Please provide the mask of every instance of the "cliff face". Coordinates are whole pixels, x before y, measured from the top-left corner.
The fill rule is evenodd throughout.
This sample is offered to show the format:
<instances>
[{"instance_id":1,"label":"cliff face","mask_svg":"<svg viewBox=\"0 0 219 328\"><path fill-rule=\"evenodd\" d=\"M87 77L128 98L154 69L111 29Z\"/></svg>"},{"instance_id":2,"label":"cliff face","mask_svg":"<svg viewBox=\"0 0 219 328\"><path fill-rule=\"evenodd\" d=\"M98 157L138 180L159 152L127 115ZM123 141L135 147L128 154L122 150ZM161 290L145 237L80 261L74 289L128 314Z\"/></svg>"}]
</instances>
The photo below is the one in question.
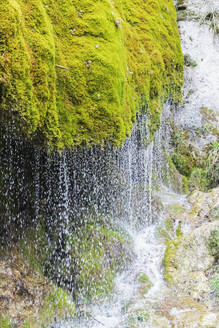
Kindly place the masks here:
<instances>
[{"instance_id":1,"label":"cliff face","mask_svg":"<svg viewBox=\"0 0 219 328\"><path fill-rule=\"evenodd\" d=\"M117 0L111 1L71 0L0 0L0 7L0 113L11 113L27 135L40 134L48 146L61 148L65 146L70 147L81 144L103 144L108 139L118 146L129 135L138 110L142 109L147 110L151 118L150 129L152 135L159 125L162 101L168 96L176 100L180 100L180 89L183 82L183 61L176 21L176 15L173 0Z\"/></svg>"}]
</instances>

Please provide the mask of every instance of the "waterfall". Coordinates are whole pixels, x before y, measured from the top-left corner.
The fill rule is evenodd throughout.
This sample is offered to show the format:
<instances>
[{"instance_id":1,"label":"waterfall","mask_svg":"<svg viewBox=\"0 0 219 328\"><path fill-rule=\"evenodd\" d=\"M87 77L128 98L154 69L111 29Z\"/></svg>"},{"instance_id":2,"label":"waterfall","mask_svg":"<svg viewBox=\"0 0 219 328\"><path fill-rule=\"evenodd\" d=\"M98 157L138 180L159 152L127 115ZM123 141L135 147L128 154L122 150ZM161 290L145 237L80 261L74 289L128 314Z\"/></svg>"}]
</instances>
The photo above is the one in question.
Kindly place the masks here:
<instances>
[{"instance_id":1,"label":"waterfall","mask_svg":"<svg viewBox=\"0 0 219 328\"><path fill-rule=\"evenodd\" d=\"M99 328L104 326L109 328L120 327L125 327L127 314L125 308L129 302L133 302L136 308L142 305L142 301L138 299L139 287L138 282L138 278L146 274L150 278L152 289L146 292L145 300L156 301L156 297L161 297L162 293L163 283L161 265L165 247L157 241L156 233L158 222L153 207L153 194L159 190L163 181L163 177L167 174L169 169L166 164L164 149L170 138L168 125L165 117L169 115L170 108L170 104L166 103L164 107L164 111L162 117L162 124L153 141L149 144L149 138L147 124L148 120L146 115L141 117L139 121L135 124L131 137L125 143L121 150L111 154L111 159L122 177L122 183L125 183L124 189L121 194L124 202L123 207L125 212L121 212L121 208L113 207L112 212L108 211L108 216L113 218L117 217L119 223L129 234L133 241L133 250L135 255L135 259L126 271L117 275L113 295L102 304L91 304L83 308L82 315L77 319L67 321L59 323L53 327L60 328L86 328Z\"/></svg>"},{"instance_id":2,"label":"waterfall","mask_svg":"<svg viewBox=\"0 0 219 328\"><path fill-rule=\"evenodd\" d=\"M0 225L1 249L12 248L17 245L25 252L18 242L23 241L28 247L28 242L33 236L33 247L36 254L44 253L40 270L55 285L67 290L77 304L77 316L73 318L69 316L62 321L51 323L52 328L128 328L130 315L140 308L144 308L148 311L156 311L156 302L165 295L167 288L164 282L162 260L166 246L157 239L157 227L164 221L164 207L174 202L187 205L185 195L180 195L175 177L181 181L182 177L174 166L174 176L171 171L169 158L174 150L172 143L173 124L178 129L188 132L189 144L201 153L207 146L218 142L219 84L219 75L215 68L219 67L218 24L219 1L207 0L191 0L177 5L179 10L179 24L186 67L182 104L176 105L168 101L164 103L160 127L155 133L152 142L149 130L149 115L143 111L137 115L131 134L117 150L109 141L104 146L80 147L65 149L60 153L56 151L50 151L36 143L35 136L28 138L19 130L13 117L0 123L0 183L1 193L0 206L1 212ZM95 258L98 268L104 265L97 256L100 252L109 267L113 265L113 281L111 291L99 301L94 301L90 303L86 272L81 276L81 265L88 255ZM118 231L126 236L131 249L129 263L120 265L121 258L114 263L110 252L114 245L118 246L117 255L123 252L125 247L120 239L115 237ZM90 255L82 241L88 230L87 241L98 235L98 245L91 245ZM109 227L113 241L104 254L102 246L109 233ZM179 222L177 218L173 230L174 238ZM98 270L96 280L105 281ZM142 288L140 283L142 279L149 288ZM150 319L143 327L153 327ZM95 287L91 276L91 289L95 291ZM174 194L167 188L171 188L179 193ZM136 318L141 322L142 316ZM80 259L81 253L86 255Z\"/></svg>"},{"instance_id":3,"label":"waterfall","mask_svg":"<svg viewBox=\"0 0 219 328\"><path fill-rule=\"evenodd\" d=\"M45 149L32 145L31 141L25 141L17 135L15 123L12 119L10 124L1 126L2 149L1 154L2 177L1 178L4 197L1 201L2 213L6 214L3 219L2 240L3 244L8 245L21 239L25 236L25 229L34 227L38 232L43 223L47 236L49 250L53 249L46 261L46 275L59 285L67 287L71 290L72 279L69 274L62 276L63 267L68 270L69 252L68 235L74 234L75 229L79 229L88 222L102 220L113 222L113 224L126 226L129 224L131 230L135 231L151 224L153 220L152 209L152 180L155 175L154 157L159 148L156 141L149 144L148 121L147 115L139 115L138 120L135 124L131 135L120 149L116 150L109 144L103 149L97 146L87 149L78 147L74 151L64 150L62 154L55 152L48 153Z\"/></svg>"}]
</instances>

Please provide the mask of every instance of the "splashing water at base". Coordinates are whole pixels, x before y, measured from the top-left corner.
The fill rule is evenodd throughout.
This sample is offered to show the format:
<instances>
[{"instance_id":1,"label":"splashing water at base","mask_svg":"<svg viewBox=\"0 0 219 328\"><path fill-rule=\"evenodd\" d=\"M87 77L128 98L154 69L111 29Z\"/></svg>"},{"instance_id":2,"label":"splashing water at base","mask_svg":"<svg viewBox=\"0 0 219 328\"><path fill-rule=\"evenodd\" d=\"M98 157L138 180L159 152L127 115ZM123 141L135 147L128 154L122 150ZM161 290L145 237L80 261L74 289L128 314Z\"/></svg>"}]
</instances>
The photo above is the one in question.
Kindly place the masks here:
<instances>
[{"instance_id":1,"label":"splashing water at base","mask_svg":"<svg viewBox=\"0 0 219 328\"><path fill-rule=\"evenodd\" d=\"M133 229L130 233L133 241L133 247L135 255L135 260L126 272L117 276L115 280L115 287L113 296L107 301L105 300L103 304L95 304L81 307L78 312L78 319L75 319L53 325L54 328L99 328L103 327L112 328L122 328L129 327L128 322L130 315L138 309L146 308L148 313L155 303L162 299L167 291L163 277L163 270L162 261L165 249L165 245L159 237L157 232L158 224L153 224L140 231L134 233ZM185 195L180 195L173 192L162 186L162 190L158 193L161 196L164 207L177 203L185 206L189 206ZM139 278L144 275L148 277L151 288L142 294L140 289ZM150 319L144 323L143 327L151 327ZM159 223L163 221L162 213L165 213L165 209L161 214ZM127 228L130 229L129 225Z\"/></svg>"},{"instance_id":2,"label":"splashing water at base","mask_svg":"<svg viewBox=\"0 0 219 328\"><path fill-rule=\"evenodd\" d=\"M160 289L163 283L162 280L162 269L161 267L164 250L164 245L158 243L155 235L156 229L156 225L152 225L140 232L132 235L135 254L136 258L129 270L116 278L115 283L115 293L109 303L101 305L92 305L87 307L81 314L85 316L79 319L59 324L54 327L59 328L86 327L99 328L104 326L108 328L121 327L121 324L126 315L126 309L129 302L134 302L136 307L141 300L138 300L138 290L139 286L136 282L141 274L147 274L153 285L151 289L145 297L152 300Z\"/></svg>"}]
</instances>

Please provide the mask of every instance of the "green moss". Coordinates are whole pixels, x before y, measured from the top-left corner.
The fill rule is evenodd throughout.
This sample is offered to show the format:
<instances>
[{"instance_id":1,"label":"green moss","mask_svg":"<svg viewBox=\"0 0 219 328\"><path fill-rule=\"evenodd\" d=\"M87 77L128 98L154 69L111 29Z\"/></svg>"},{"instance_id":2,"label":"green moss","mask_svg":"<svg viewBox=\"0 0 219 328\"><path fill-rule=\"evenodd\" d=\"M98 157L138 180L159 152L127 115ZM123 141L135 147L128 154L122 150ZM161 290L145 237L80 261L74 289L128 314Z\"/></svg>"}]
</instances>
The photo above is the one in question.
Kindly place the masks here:
<instances>
[{"instance_id":1,"label":"green moss","mask_svg":"<svg viewBox=\"0 0 219 328\"><path fill-rule=\"evenodd\" d=\"M216 300L219 300L219 266L216 266L216 271L214 275L213 276L210 281L211 287L212 290L216 298Z\"/></svg>"},{"instance_id":2,"label":"green moss","mask_svg":"<svg viewBox=\"0 0 219 328\"><path fill-rule=\"evenodd\" d=\"M157 230L158 236L162 238L165 243L167 243L173 239L175 235L179 238L182 234L181 227L181 223L180 221L176 230L174 228L174 224L176 220L177 215L182 214L182 212L185 210L180 205L174 204L173 205L169 207L170 214L169 212L169 215L171 215L167 218L165 220L161 225L157 227Z\"/></svg>"},{"instance_id":3,"label":"green moss","mask_svg":"<svg viewBox=\"0 0 219 328\"><path fill-rule=\"evenodd\" d=\"M165 227L167 231L171 232L173 229L173 222L172 218L167 218L165 221Z\"/></svg>"},{"instance_id":4,"label":"green moss","mask_svg":"<svg viewBox=\"0 0 219 328\"><path fill-rule=\"evenodd\" d=\"M163 260L163 262L165 270L164 277L169 283L173 283L174 279L174 276L173 269L177 269L177 266L175 261L176 253L181 241L181 236L178 237L168 242Z\"/></svg>"},{"instance_id":5,"label":"green moss","mask_svg":"<svg viewBox=\"0 0 219 328\"><path fill-rule=\"evenodd\" d=\"M0 4L1 35L0 52L0 111L13 111L14 117L18 119L25 132L29 135L39 133L44 136L44 141L51 147L71 147L78 144L103 144L107 140L111 140L117 146L129 135L138 110L147 108L150 118L151 137L160 124L160 115L164 99L168 96L177 101L181 99L181 88L183 81L183 59L177 27L175 9L172 0L150 0L146 3L142 0L116 0L112 2L106 0L100 1L88 0L29 0L7 0Z\"/></svg>"},{"instance_id":6,"label":"green moss","mask_svg":"<svg viewBox=\"0 0 219 328\"><path fill-rule=\"evenodd\" d=\"M194 160L194 159L191 154L183 154L179 152L179 149L172 154L172 159L175 166L180 173L181 174L185 176L190 176L191 173L195 165Z\"/></svg>"},{"instance_id":7,"label":"green moss","mask_svg":"<svg viewBox=\"0 0 219 328\"><path fill-rule=\"evenodd\" d=\"M182 230L181 223L180 221L176 230L176 235L177 237L181 237L182 235Z\"/></svg>"},{"instance_id":8,"label":"green moss","mask_svg":"<svg viewBox=\"0 0 219 328\"><path fill-rule=\"evenodd\" d=\"M207 191L209 186L209 183L208 174L207 170L204 170L200 168L195 168L192 172L189 181L189 186L191 190L196 189L204 191Z\"/></svg>"},{"instance_id":9,"label":"green moss","mask_svg":"<svg viewBox=\"0 0 219 328\"><path fill-rule=\"evenodd\" d=\"M61 288L58 287L46 278L38 271L39 265L36 266L36 260L29 262L30 258L30 248L27 257L22 248L20 248L20 243L12 249L4 249L3 262L11 263L11 270L8 277L3 275L3 279L8 279L10 285L9 290L13 295L13 308L9 305L3 307L0 316L0 327L2 328L17 327L17 322L19 319L19 328L46 328L55 320L61 320L70 316L74 316L75 312L75 305L73 300L67 292ZM18 278L23 289L19 289L15 291L11 285L11 281L16 281ZM31 296L31 300L23 306L23 302ZM38 249L39 252L44 253L46 249ZM33 250L32 256L34 259L35 253ZM9 313L13 313L13 316L9 316ZM7 302L10 302L10 297Z\"/></svg>"},{"instance_id":10,"label":"green moss","mask_svg":"<svg viewBox=\"0 0 219 328\"><path fill-rule=\"evenodd\" d=\"M217 162L219 155L219 145L218 141L208 143L205 148L201 151L194 146L190 141L191 135L189 131L186 131L178 127L172 122L170 122L172 130L172 142L174 150L171 154L171 158L168 159L171 178L174 174L174 166L183 177L184 188L187 193L189 190L198 189L204 191L211 189L217 186L219 182L219 167ZM210 132L217 137L217 132L212 122L218 122L217 114L213 111L202 106L201 112L203 116L204 124L201 128L194 130L197 135L207 137Z\"/></svg>"},{"instance_id":11,"label":"green moss","mask_svg":"<svg viewBox=\"0 0 219 328\"><path fill-rule=\"evenodd\" d=\"M183 188L183 192L187 194L189 190L189 181L187 177L183 176L182 175Z\"/></svg>"},{"instance_id":12,"label":"green moss","mask_svg":"<svg viewBox=\"0 0 219 328\"><path fill-rule=\"evenodd\" d=\"M74 304L72 299L63 289L55 287L53 287L53 291L49 294L45 300L41 311L40 316L45 323L45 318L48 322L50 321L55 317L62 319L66 316L73 316L75 313L75 304Z\"/></svg>"},{"instance_id":13,"label":"green moss","mask_svg":"<svg viewBox=\"0 0 219 328\"><path fill-rule=\"evenodd\" d=\"M157 228L157 232L158 236L162 238L164 241L165 242L167 242L172 239L170 238L172 237L169 231L167 231L167 229L162 226L158 226Z\"/></svg>"},{"instance_id":14,"label":"green moss","mask_svg":"<svg viewBox=\"0 0 219 328\"><path fill-rule=\"evenodd\" d=\"M189 141L189 131L185 131L182 129L178 127L172 122L171 124L172 130L172 141L174 149L174 151L171 155L171 159L174 165L181 175L188 177L190 176L193 169L199 165L200 161L200 157L198 152Z\"/></svg>"},{"instance_id":15,"label":"green moss","mask_svg":"<svg viewBox=\"0 0 219 328\"><path fill-rule=\"evenodd\" d=\"M140 285L140 293L143 295L147 293L153 285L149 278L146 274L143 273L138 276L138 281Z\"/></svg>"},{"instance_id":16,"label":"green moss","mask_svg":"<svg viewBox=\"0 0 219 328\"><path fill-rule=\"evenodd\" d=\"M75 227L73 233L68 235L66 242L71 253L71 260L62 263L58 261L54 263L47 263L52 251L47 239L44 227L41 225L26 232L25 238L18 242L18 246L23 258L27 261L32 269L43 274L47 273L50 278L50 273L56 276L56 272L65 279L69 279L69 275L73 277L74 287L74 297L79 298L83 298L84 300L97 299L109 293L112 289L114 285L114 280L116 273L124 268L127 262L131 260L132 256L130 249L131 241L125 232L102 222L98 223L88 223L83 226Z\"/></svg>"},{"instance_id":17,"label":"green moss","mask_svg":"<svg viewBox=\"0 0 219 328\"><path fill-rule=\"evenodd\" d=\"M173 188L175 188L177 192L184 193L186 193L188 190L188 179L187 177L180 174L180 172L178 172L171 157L171 156L166 155L166 159L169 167L169 171L168 173L169 181L166 176L166 181L163 182L168 185L171 181L172 187Z\"/></svg>"},{"instance_id":18,"label":"green moss","mask_svg":"<svg viewBox=\"0 0 219 328\"><path fill-rule=\"evenodd\" d=\"M170 204L168 207L168 210L172 213L170 214L177 215L182 215L180 214L184 213L185 209L181 204L175 203L174 204ZM172 228L172 225L171 226Z\"/></svg>"},{"instance_id":19,"label":"green moss","mask_svg":"<svg viewBox=\"0 0 219 328\"><path fill-rule=\"evenodd\" d=\"M44 272L44 266L49 254L50 254L50 247L48 242L48 238L46 236L45 227L41 224L40 224L32 229L29 228L25 233L25 238L21 239L18 243L18 246L21 253L23 257L29 264L33 269L42 273Z\"/></svg>"},{"instance_id":20,"label":"green moss","mask_svg":"<svg viewBox=\"0 0 219 328\"><path fill-rule=\"evenodd\" d=\"M46 328L52 322L56 319L62 320L68 317L73 317L76 311L74 310L76 309L72 299L63 289L53 286L51 291L46 297L42 305L40 307L36 317L35 314L29 318L22 324L22 328L35 328L39 327Z\"/></svg>"},{"instance_id":21,"label":"green moss","mask_svg":"<svg viewBox=\"0 0 219 328\"><path fill-rule=\"evenodd\" d=\"M216 261L219 259L219 228L218 228L212 232L210 236L208 241L208 245L210 252L211 255L214 256Z\"/></svg>"},{"instance_id":22,"label":"green moss","mask_svg":"<svg viewBox=\"0 0 219 328\"><path fill-rule=\"evenodd\" d=\"M11 328L11 325L9 317L5 316L2 317L0 314L0 328Z\"/></svg>"}]
</instances>

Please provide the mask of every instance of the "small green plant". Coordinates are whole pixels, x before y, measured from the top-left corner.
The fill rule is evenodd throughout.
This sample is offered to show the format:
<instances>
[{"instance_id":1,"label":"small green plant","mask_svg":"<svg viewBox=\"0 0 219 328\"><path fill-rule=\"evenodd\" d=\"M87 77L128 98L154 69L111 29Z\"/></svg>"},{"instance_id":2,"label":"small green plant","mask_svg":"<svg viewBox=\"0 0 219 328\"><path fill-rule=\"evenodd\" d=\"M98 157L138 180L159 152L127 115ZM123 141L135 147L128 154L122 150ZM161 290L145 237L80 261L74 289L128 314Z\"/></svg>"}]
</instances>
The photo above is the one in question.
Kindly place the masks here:
<instances>
[{"instance_id":1,"label":"small green plant","mask_svg":"<svg viewBox=\"0 0 219 328\"><path fill-rule=\"evenodd\" d=\"M195 168L192 172L189 181L189 186L191 190L196 189L204 191L207 191L208 189L209 183L208 174L208 170L204 170L201 168Z\"/></svg>"},{"instance_id":2,"label":"small green plant","mask_svg":"<svg viewBox=\"0 0 219 328\"><path fill-rule=\"evenodd\" d=\"M8 316L6 318L5 316L3 317L0 316L0 328L11 328L11 325L10 320Z\"/></svg>"},{"instance_id":3,"label":"small green plant","mask_svg":"<svg viewBox=\"0 0 219 328\"><path fill-rule=\"evenodd\" d=\"M158 226L157 228L157 232L158 236L162 238L165 242L167 242L172 239L172 238L169 232L162 226Z\"/></svg>"},{"instance_id":4,"label":"small green plant","mask_svg":"<svg viewBox=\"0 0 219 328\"><path fill-rule=\"evenodd\" d=\"M211 286L213 291L215 295L217 300L219 300L219 276L215 277L214 276L211 280Z\"/></svg>"},{"instance_id":5,"label":"small green plant","mask_svg":"<svg viewBox=\"0 0 219 328\"><path fill-rule=\"evenodd\" d=\"M210 281L212 291L214 294L216 298L216 300L219 300L219 265L218 265L215 267L216 271L215 269L215 274L213 276Z\"/></svg>"},{"instance_id":6,"label":"small green plant","mask_svg":"<svg viewBox=\"0 0 219 328\"><path fill-rule=\"evenodd\" d=\"M146 274L142 274L138 277L138 281L141 287L141 294L146 294L153 285L149 278Z\"/></svg>"},{"instance_id":7,"label":"small green plant","mask_svg":"<svg viewBox=\"0 0 219 328\"><path fill-rule=\"evenodd\" d=\"M219 259L219 228L218 228L212 232L209 238L208 243L209 250L211 255L214 256L216 261Z\"/></svg>"},{"instance_id":8,"label":"small green plant","mask_svg":"<svg viewBox=\"0 0 219 328\"><path fill-rule=\"evenodd\" d=\"M176 230L176 235L177 237L181 237L182 235L182 228L181 223L180 221Z\"/></svg>"}]
</instances>

